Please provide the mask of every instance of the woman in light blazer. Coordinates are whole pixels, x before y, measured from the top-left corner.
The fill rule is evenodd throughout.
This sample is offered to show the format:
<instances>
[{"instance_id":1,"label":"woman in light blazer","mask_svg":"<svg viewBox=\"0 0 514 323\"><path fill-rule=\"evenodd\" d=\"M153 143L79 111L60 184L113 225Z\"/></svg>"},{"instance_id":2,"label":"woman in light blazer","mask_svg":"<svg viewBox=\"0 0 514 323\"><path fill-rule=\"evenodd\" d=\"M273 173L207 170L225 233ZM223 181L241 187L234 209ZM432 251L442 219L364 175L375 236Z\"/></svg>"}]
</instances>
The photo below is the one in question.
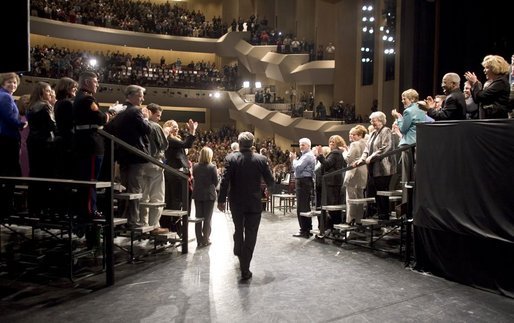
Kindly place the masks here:
<instances>
[{"instance_id":1,"label":"woman in light blazer","mask_svg":"<svg viewBox=\"0 0 514 323\"><path fill-rule=\"evenodd\" d=\"M360 223L363 215L364 209L363 205L352 205L347 202L350 199L364 198L364 190L366 187L368 172L367 167L361 166L345 172L343 184L346 189L346 222L352 225L356 223ZM351 165L359 159L365 150L367 140L365 137L367 133L367 129L363 125L358 125L349 130L350 146L342 153L347 165Z\"/></svg>"},{"instance_id":2,"label":"woman in light blazer","mask_svg":"<svg viewBox=\"0 0 514 323\"><path fill-rule=\"evenodd\" d=\"M203 218L203 222L197 222L195 225L195 232L198 246L206 246L211 244L209 239L211 232L211 221L213 212L214 204L216 200L216 187L218 183L218 175L216 167L212 162L213 152L211 148L206 146L201 149L198 163L193 166L193 173L194 179L192 197L194 200L197 218Z\"/></svg>"},{"instance_id":3,"label":"woman in light blazer","mask_svg":"<svg viewBox=\"0 0 514 323\"><path fill-rule=\"evenodd\" d=\"M373 126L374 130L371 134L367 142L366 147L357 164L366 163L368 166L368 182L366 188L366 197L375 197L377 206L378 216L379 220L384 220L389 219L390 215L389 204L389 200L387 196L376 196L377 191L385 191L389 190L390 182L392 175L396 173L396 162L393 156L382 158L382 155L392 150L392 133L391 129L385 126L386 122L386 117L383 112L377 111L370 114L370 121ZM371 211L367 216L372 216Z\"/></svg>"}]
</instances>

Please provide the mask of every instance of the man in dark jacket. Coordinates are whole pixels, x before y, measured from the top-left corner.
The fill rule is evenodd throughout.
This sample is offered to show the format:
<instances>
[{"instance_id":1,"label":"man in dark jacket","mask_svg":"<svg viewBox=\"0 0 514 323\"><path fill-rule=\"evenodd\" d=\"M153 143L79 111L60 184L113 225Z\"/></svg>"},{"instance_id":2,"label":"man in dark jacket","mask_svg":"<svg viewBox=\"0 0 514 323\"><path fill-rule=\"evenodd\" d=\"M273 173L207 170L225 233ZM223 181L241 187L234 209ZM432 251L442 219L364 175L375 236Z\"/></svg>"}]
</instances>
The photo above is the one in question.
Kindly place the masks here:
<instances>
[{"instance_id":1,"label":"man in dark jacket","mask_svg":"<svg viewBox=\"0 0 514 323\"><path fill-rule=\"evenodd\" d=\"M109 115L100 110L99 105L93 95L96 94L99 85L96 73L87 71L80 74L78 83L79 88L72 107L74 129L73 144L73 148L76 155L76 164L75 168L76 174L75 178L79 180L94 181L98 179L104 155L104 139L97 133L97 129L101 128L109 119ZM87 187L81 190L81 194L84 198L80 206L82 215L94 218L102 216L97 210L96 199L96 188L92 187Z\"/></svg>"},{"instance_id":2,"label":"man in dark jacket","mask_svg":"<svg viewBox=\"0 0 514 323\"><path fill-rule=\"evenodd\" d=\"M261 218L262 207L261 202L261 183L263 179L271 192L274 181L266 157L252 152L251 148L255 139L251 132L241 132L238 137L240 151L229 154L226 158L225 163L225 167L220 186L220 192L218 198L218 210L225 211L225 202L228 194L233 221L235 226L234 241L234 254L239 258L242 280L247 280L252 277L252 273L249 269L256 242L258 230Z\"/></svg>"},{"instance_id":3,"label":"man in dark jacket","mask_svg":"<svg viewBox=\"0 0 514 323\"><path fill-rule=\"evenodd\" d=\"M448 73L443 76L441 85L446 96L441 109L435 109L435 103L433 97L427 97L427 100L418 102L420 108L427 111L427 115L437 121L440 120L462 120L466 119L466 103L464 94L460 88L460 78L458 74L454 73Z\"/></svg>"},{"instance_id":4,"label":"man in dark jacket","mask_svg":"<svg viewBox=\"0 0 514 323\"><path fill-rule=\"evenodd\" d=\"M130 85L125 89L126 103L125 101L126 109L117 115L110 123L107 131L133 147L138 149L142 152L149 154L149 145L148 136L152 130L148 118L148 110L140 107L144 99L145 88L137 85ZM143 165L148 162L146 159L135 154L120 146L116 154L116 158L120 166L120 172L121 184L126 187L126 193L142 193L143 175ZM128 221L127 226L132 228L144 225L139 220L139 211L140 213L139 199L128 200L123 212Z\"/></svg>"}]
</instances>

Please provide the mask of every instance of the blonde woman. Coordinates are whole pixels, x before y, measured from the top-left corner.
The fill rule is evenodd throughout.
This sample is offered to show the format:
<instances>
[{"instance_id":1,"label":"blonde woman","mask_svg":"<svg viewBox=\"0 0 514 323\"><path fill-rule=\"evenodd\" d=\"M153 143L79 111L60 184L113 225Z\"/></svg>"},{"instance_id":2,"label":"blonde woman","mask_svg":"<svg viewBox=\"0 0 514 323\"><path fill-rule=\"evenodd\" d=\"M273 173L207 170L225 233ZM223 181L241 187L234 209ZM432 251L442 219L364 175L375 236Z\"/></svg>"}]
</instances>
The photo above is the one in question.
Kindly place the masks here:
<instances>
[{"instance_id":1,"label":"blonde woman","mask_svg":"<svg viewBox=\"0 0 514 323\"><path fill-rule=\"evenodd\" d=\"M508 75L510 70L510 65L503 57L496 55L488 55L484 57L482 64L486 78L486 82L482 85L475 73L467 71L464 75L467 80L471 85L471 93L473 98L479 105L479 113L480 119L487 119L508 118L508 109L510 90Z\"/></svg>"},{"instance_id":2,"label":"blonde woman","mask_svg":"<svg viewBox=\"0 0 514 323\"><path fill-rule=\"evenodd\" d=\"M168 142L168 147L165 153L166 164L171 167L178 170L189 177L192 181L190 162L187 156L186 150L192 147L196 137L196 131L199 123L189 119L187 125L189 133L185 135L183 140L179 134L179 124L174 120L165 122L163 129L167 134ZM185 192L182 192L182 183L179 177L166 172L165 177L166 186L165 191L165 196L166 208L176 210L185 209L186 207L182 202L182 197ZM179 232L181 228L173 227L174 224L169 217L161 217L160 221L161 227L173 229L171 231ZM190 207L186 208L190 211Z\"/></svg>"},{"instance_id":3,"label":"blonde woman","mask_svg":"<svg viewBox=\"0 0 514 323\"><path fill-rule=\"evenodd\" d=\"M332 173L345 167L346 163L343 158L341 148L346 147L346 143L342 137L338 135L334 135L329 138L328 147L328 153L324 154L323 151L323 147L317 145L317 152L315 153L317 160L321 165L321 178L319 180L321 187L323 182L322 178L326 174ZM326 193L326 205L338 205L342 203L341 199L342 177L341 173L339 171L338 173L324 177ZM338 211L330 211L329 210L325 228L328 229L333 229L333 224L339 224L343 221L342 217L342 213L339 209ZM325 201L321 201L321 195L319 198L321 204ZM325 216L325 212L321 213Z\"/></svg>"},{"instance_id":4,"label":"blonde woman","mask_svg":"<svg viewBox=\"0 0 514 323\"><path fill-rule=\"evenodd\" d=\"M194 200L197 218L204 218L203 222L197 222L195 225L195 230L198 246L207 246L211 244L209 237L211 233L211 222L215 200L217 196L216 192L216 188L218 184L218 179L217 168L212 162L213 152L211 148L206 146L201 149L198 163L193 166L194 179L192 197Z\"/></svg>"},{"instance_id":5,"label":"blonde woman","mask_svg":"<svg viewBox=\"0 0 514 323\"><path fill-rule=\"evenodd\" d=\"M346 204L347 208L346 217L346 222L352 225L356 223L359 223L362 218L364 210L362 205L352 205L347 202L350 199L364 198L364 190L366 187L368 173L368 169L364 166L361 166L345 172L343 184L346 189ZM343 156L347 164L351 165L358 160L365 150L367 139L365 139L368 130L363 125L358 125L349 130L350 141L351 142L349 148L343 152Z\"/></svg>"}]
</instances>

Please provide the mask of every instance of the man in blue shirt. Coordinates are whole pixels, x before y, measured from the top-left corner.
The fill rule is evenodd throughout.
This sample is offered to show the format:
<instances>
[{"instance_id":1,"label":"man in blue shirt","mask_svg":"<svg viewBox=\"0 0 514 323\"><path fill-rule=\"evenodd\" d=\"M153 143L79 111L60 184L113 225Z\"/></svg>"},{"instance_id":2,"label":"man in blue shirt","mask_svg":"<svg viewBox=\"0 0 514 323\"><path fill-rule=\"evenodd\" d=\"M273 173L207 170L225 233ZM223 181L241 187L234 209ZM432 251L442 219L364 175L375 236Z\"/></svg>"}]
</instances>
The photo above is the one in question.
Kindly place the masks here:
<instances>
[{"instance_id":1,"label":"man in blue shirt","mask_svg":"<svg viewBox=\"0 0 514 323\"><path fill-rule=\"evenodd\" d=\"M299 214L302 212L310 212L311 198L314 185L313 186L314 171L316 160L314 155L311 151L311 141L307 138L302 138L299 140L300 152L299 158L295 152L290 152L290 159L294 172L296 189L297 209L297 213L300 229L299 233L292 235L295 237L309 238L311 236L312 220L310 217L304 217Z\"/></svg>"}]
</instances>

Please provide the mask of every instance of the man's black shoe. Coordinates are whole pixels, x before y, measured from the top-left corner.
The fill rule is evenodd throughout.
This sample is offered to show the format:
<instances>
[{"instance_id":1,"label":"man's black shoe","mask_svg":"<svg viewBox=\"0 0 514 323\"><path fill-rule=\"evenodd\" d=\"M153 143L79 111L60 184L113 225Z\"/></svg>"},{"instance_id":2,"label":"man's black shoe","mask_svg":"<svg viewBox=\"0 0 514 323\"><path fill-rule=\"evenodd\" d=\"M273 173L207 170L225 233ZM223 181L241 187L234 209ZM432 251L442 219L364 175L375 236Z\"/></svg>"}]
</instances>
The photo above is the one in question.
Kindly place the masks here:
<instances>
[{"instance_id":1,"label":"man's black shoe","mask_svg":"<svg viewBox=\"0 0 514 323\"><path fill-rule=\"evenodd\" d=\"M251 279L253 275L251 271L247 270L249 271L243 271L241 277L242 280L247 280Z\"/></svg>"},{"instance_id":2,"label":"man's black shoe","mask_svg":"<svg viewBox=\"0 0 514 323\"><path fill-rule=\"evenodd\" d=\"M292 235L294 236L292 237L297 237L308 238L310 237L310 233L306 232L300 232Z\"/></svg>"}]
</instances>

